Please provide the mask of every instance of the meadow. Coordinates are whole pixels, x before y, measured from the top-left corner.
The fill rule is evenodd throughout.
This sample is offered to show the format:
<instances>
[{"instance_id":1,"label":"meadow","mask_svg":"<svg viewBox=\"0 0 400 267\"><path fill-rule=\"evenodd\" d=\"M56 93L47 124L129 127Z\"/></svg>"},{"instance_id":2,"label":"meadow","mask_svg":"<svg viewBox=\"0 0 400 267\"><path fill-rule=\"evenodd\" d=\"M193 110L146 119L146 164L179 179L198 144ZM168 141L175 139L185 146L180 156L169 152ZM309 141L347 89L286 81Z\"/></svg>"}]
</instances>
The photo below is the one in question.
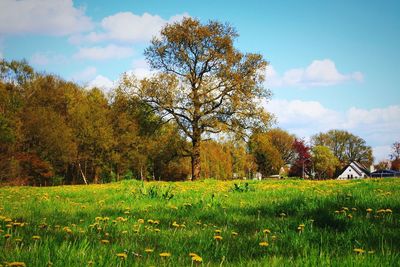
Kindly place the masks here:
<instances>
[{"instance_id":1,"label":"meadow","mask_svg":"<svg viewBox=\"0 0 400 267\"><path fill-rule=\"evenodd\" d=\"M144 182L130 180L103 185L44 187L0 187L0 266L400 266L400 178L350 181L267 180L263 181L224 181L208 180L193 182Z\"/></svg>"}]
</instances>

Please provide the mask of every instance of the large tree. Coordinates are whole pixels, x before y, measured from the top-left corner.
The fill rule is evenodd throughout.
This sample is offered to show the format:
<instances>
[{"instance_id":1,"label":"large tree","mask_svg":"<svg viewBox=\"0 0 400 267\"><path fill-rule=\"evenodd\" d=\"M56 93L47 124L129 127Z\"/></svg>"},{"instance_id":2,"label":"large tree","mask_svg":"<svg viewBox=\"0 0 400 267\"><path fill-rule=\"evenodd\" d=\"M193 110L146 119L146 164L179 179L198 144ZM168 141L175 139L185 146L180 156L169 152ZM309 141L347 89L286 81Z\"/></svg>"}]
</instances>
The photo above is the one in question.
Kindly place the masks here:
<instances>
[{"instance_id":1,"label":"large tree","mask_svg":"<svg viewBox=\"0 0 400 267\"><path fill-rule=\"evenodd\" d=\"M373 161L372 148L366 144L365 140L349 132L342 130L331 130L325 133L320 133L312 137L312 141L315 146L326 146L330 148L332 152L335 156L341 163L342 167L347 164L353 161L356 161L365 165L366 166L370 166Z\"/></svg>"},{"instance_id":2,"label":"large tree","mask_svg":"<svg viewBox=\"0 0 400 267\"><path fill-rule=\"evenodd\" d=\"M146 58L152 69L158 73L139 82L133 77L124 76L122 85L128 88L142 100L149 104L164 118L168 120L174 120L184 135L191 141L192 147L188 154L192 160L192 179L198 179L200 175L200 144L204 134L217 133L231 131L242 136L251 128L267 128L270 117L259 104L262 97L269 97L270 93L263 88L264 72L267 63L261 55L251 53L243 54L234 47L234 41L238 35L234 28L229 25L214 21L202 25L198 19L185 18L181 22L167 25L162 29L159 37L153 38L151 44L145 51Z\"/></svg>"}]
</instances>

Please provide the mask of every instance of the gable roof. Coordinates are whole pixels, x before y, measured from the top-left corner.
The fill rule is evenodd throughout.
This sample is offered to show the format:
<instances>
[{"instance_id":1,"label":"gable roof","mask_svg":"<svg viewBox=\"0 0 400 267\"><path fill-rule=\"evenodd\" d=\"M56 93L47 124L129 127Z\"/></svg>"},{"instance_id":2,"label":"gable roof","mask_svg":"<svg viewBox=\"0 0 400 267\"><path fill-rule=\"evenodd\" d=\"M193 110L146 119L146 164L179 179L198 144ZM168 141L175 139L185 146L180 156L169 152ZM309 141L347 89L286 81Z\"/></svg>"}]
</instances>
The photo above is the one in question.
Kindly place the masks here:
<instances>
[{"instance_id":1,"label":"gable roof","mask_svg":"<svg viewBox=\"0 0 400 267\"><path fill-rule=\"evenodd\" d=\"M362 176L364 172L368 177L370 175L369 171L361 164L357 162L353 161L352 161L343 168L340 173L339 176L343 174L348 167L349 167L355 171L359 176Z\"/></svg>"}]
</instances>

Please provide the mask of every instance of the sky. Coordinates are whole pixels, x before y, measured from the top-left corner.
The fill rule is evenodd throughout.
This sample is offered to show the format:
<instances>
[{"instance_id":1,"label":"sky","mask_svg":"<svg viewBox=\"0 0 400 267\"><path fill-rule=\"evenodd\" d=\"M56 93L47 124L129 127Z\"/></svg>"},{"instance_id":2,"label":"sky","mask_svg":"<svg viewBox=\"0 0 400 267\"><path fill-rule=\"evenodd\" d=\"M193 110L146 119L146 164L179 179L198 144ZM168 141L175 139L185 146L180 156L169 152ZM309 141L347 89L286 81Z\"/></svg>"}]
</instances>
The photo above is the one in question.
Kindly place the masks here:
<instances>
[{"instance_id":1,"label":"sky","mask_svg":"<svg viewBox=\"0 0 400 267\"><path fill-rule=\"evenodd\" d=\"M38 71L55 74L65 79L74 81L88 88L96 86L107 92L116 85L121 74L129 71L141 78L149 74L149 69L142 52L149 46L149 39L159 34L160 29L168 23L180 21L184 17L192 17L204 22L211 20L230 23L240 33L235 45L242 52L260 53L268 62L265 86L273 92L272 98L264 102L265 108L276 115L276 125L307 140L314 134L334 129L347 130L363 138L373 149L376 162L388 157L393 143L400 140L400 9L400 1L351 0L347 1L310 0L304 1L231 0L227 1L151 0L118 0L112 1L83 0L0 0L0 57L8 60L25 59Z\"/></svg>"}]
</instances>

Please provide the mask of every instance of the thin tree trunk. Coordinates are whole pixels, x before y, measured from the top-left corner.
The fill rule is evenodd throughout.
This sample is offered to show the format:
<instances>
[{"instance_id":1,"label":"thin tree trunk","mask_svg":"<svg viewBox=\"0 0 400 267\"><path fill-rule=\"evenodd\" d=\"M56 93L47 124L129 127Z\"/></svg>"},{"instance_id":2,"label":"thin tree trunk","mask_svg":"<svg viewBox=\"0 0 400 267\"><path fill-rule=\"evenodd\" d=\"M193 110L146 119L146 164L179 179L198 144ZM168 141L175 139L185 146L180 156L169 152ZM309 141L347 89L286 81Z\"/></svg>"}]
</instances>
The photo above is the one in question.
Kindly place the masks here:
<instances>
[{"instance_id":1,"label":"thin tree trunk","mask_svg":"<svg viewBox=\"0 0 400 267\"><path fill-rule=\"evenodd\" d=\"M86 177L82 170L80 163L78 163L79 169L83 178L86 185L88 184L87 181Z\"/></svg>"}]
</instances>

